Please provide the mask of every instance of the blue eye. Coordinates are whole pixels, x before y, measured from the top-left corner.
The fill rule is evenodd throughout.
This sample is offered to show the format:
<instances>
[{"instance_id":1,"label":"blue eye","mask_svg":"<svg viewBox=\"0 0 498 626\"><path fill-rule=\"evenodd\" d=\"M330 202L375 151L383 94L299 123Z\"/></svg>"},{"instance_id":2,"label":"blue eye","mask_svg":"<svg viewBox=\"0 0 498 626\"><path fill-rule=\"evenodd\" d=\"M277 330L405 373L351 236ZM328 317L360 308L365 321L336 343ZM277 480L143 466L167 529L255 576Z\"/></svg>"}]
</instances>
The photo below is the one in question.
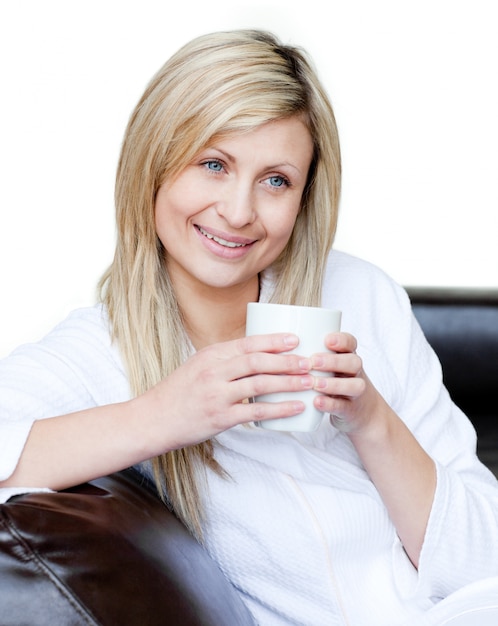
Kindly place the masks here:
<instances>
[{"instance_id":1,"label":"blue eye","mask_svg":"<svg viewBox=\"0 0 498 626\"><path fill-rule=\"evenodd\" d=\"M218 161L214 160L211 160L204 163L204 165L210 170L214 172L221 172L223 168L222 164Z\"/></svg>"},{"instance_id":2,"label":"blue eye","mask_svg":"<svg viewBox=\"0 0 498 626\"><path fill-rule=\"evenodd\" d=\"M281 176L272 176L268 178L270 185L274 187L279 187L283 186L287 184L287 182L285 178Z\"/></svg>"}]
</instances>

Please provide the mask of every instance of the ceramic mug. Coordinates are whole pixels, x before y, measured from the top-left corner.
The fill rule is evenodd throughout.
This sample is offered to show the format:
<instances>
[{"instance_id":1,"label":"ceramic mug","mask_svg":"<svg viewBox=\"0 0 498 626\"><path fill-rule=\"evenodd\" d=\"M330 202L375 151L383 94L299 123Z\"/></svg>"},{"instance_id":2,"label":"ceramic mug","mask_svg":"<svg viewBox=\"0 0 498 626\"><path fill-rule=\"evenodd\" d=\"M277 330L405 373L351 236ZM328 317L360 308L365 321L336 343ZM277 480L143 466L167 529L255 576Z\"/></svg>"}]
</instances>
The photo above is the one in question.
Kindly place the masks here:
<instances>
[{"instance_id":1,"label":"ceramic mug","mask_svg":"<svg viewBox=\"0 0 498 626\"><path fill-rule=\"evenodd\" d=\"M341 316L341 311L315 307L266 303L249 303L247 307L246 336L273 333L288 332L299 336L299 343L297 347L289 352L298 354L304 357L309 357L315 353L327 351L324 343L326 334L340 330ZM280 402L290 400L300 400L304 402L306 407L303 413L293 416L255 422L257 426L271 430L303 432L316 430L323 419L323 413L314 407L313 400L320 393L314 390L302 390L304 391L270 393L255 397L250 401L273 402ZM330 376L331 374L324 372L312 371L313 376Z\"/></svg>"}]
</instances>

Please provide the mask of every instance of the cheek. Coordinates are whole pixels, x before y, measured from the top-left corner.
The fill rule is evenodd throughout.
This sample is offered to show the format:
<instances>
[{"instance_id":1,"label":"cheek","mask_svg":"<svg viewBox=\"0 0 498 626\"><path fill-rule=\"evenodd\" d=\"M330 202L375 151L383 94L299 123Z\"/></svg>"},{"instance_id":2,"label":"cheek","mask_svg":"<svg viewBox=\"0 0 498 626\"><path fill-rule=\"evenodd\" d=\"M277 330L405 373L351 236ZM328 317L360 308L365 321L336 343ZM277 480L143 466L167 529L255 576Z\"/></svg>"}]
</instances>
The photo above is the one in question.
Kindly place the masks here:
<instances>
[{"instance_id":1,"label":"cheek","mask_svg":"<svg viewBox=\"0 0 498 626\"><path fill-rule=\"evenodd\" d=\"M266 228L267 246L265 257L265 263L268 264L272 263L282 252L286 247L291 236L295 225L295 217L287 214L285 217L280 216L277 220L272 220L271 226L269 223Z\"/></svg>"},{"instance_id":2,"label":"cheek","mask_svg":"<svg viewBox=\"0 0 498 626\"><path fill-rule=\"evenodd\" d=\"M161 188L157 193L155 205L155 223L157 228L168 222L171 226L175 224L177 218L181 218L191 204L187 190L183 191L181 185L175 183L168 189Z\"/></svg>"},{"instance_id":3,"label":"cheek","mask_svg":"<svg viewBox=\"0 0 498 626\"><path fill-rule=\"evenodd\" d=\"M271 224L269 224L269 232L271 231L273 237L287 241L292 234L296 221L299 209L298 208L293 210L289 210L276 215L272 220Z\"/></svg>"}]
</instances>

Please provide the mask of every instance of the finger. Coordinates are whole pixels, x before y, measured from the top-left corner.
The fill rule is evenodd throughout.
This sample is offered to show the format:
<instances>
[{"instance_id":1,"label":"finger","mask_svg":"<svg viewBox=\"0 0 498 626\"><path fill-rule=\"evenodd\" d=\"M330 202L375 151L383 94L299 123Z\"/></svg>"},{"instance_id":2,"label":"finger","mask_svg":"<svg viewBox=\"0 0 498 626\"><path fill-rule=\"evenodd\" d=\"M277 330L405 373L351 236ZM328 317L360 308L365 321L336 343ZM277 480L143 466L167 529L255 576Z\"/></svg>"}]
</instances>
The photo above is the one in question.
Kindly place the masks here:
<instances>
[{"instance_id":1,"label":"finger","mask_svg":"<svg viewBox=\"0 0 498 626\"><path fill-rule=\"evenodd\" d=\"M274 334L256 335L240 338L225 342L211 344L203 348L196 353L198 359L205 359L215 361L226 360L234 357L261 352L265 352L271 354L276 354L290 351L297 347L299 340L296 335L287 333L272 333Z\"/></svg>"},{"instance_id":2,"label":"finger","mask_svg":"<svg viewBox=\"0 0 498 626\"><path fill-rule=\"evenodd\" d=\"M251 377L243 378L233 382L230 387L229 393L231 402L239 402L245 398L252 398L263 395L273 393L290 393L298 391L309 390L313 388L314 378L308 374L300 375L276 375L260 374Z\"/></svg>"},{"instance_id":3,"label":"finger","mask_svg":"<svg viewBox=\"0 0 498 626\"><path fill-rule=\"evenodd\" d=\"M364 379L360 377L314 377L314 383L313 388L325 396L354 399L360 397L365 391L366 387L366 383Z\"/></svg>"},{"instance_id":4,"label":"finger","mask_svg":"<svg viewBox=\"0 0 498 626\"><path fill-rule=\"evenodd\" d=\"M299 343L299 339L295 334L287 333L270 333L272 334L253 335L237 339L227 344L238 354L246 354L256 352L278 353L293 350Z\"/></svg>"},{"instance_id":5,"label":"finger","mask_svg":"<svg viewBox=\"0 0 498 626\"><path fill-rule=\"evenodd\" d=\"M260 374L301 374L308 373L311 368L311 360L307 358L292 354L251 353L230 359L226 362L227 376L228 380L235 380Z\"/></svg>"},{"instance_id":6,"label":"finger","mask_svg":"<svg viewBox=\"0 0 498 626\"><path fill-rule=\"evenodd\" d=\"M328 349L334 352L343 353L351 352L352 353L356 351L357 347L357 341L355 337L349 333L343 332L336 333L331 333L326 336L325 340L325 344Z\"/></svg>"},{"instance_id":7,"label":"finger","mask_svg":"<svg viewBox=\"0 0 498 626\"><path fill-rule=\"evenodd\" d=\"M343 397L317 396L314 400L314 406L322 412L332 415L340 417L346 420L350 419L349 415L350 415L352 407L352 402L350 398Z\"/></svg>"},{"instance_id":8,"label":"finger","mask_svg":"<svg viewBox=\"0 0 498 626\"><path fill-rule=\"evenodd\" d=\"M305 404L300 401L291 401L282 402L250 402L246 404L238 404L233 407L232 418L234 424L245 423L255 421L263 421L269 419L283 418L297 415L301 413L305 410Z\"/></svg>"},{"instance_id":9,"label":"finger","mask_svg":"<svg viewBox=\"0 0 498 626\"><path fill-rule=\"evenodd\" d=\"M336 376L346 376L353 377L357 376L362 372L363 364L361 357L354 353L322 353L311 356L311 370L333 373Z\"/></svg>"}]
</instances>

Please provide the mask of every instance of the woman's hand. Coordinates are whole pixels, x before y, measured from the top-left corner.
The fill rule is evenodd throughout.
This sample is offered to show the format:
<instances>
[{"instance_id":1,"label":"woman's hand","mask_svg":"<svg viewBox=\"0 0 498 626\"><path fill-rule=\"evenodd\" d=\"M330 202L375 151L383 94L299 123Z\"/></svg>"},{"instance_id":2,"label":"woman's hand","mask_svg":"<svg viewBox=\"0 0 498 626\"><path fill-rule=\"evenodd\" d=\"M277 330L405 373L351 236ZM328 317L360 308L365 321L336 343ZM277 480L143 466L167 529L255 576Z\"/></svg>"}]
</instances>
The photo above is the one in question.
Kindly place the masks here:
<instances>
[{"instance_id":1,"label":"woman's hand","mask_svg":"<svg viewBox=\"0 0 498 626\"><path fill-rule=\"evenodd\" d=\"M282 354L298 346L297 336L280 333L247 337L211 345L198 351L173 373L136 400L154 421L154 432L163 434L158 439L158 452L201 442L237 424L296 415L304 410L304 404L298 400L278 403L247 403L247 399L257 395L275 392L296 391L313 388L313 378L309 373L311 366L310 359L293 354Z\"/></svg>"},{"instance_id":2,"label":"woman's hand","mask_svg":"<svg viewBox=\"0 0 498 626\"><path fill-rule=\"evenodd\" d=\"M314 389L322 394L315 399L315 406L322 411L330 414L333 425L340 430L347 433L358 432L368 427L379 413L380 406L384 401L363 370L362 359L356 354L357 342L354 336L347 333L341 332L328 334L324 344L332 352L315 354L311 358L313 370L333 373L333 377L314 377Z\"/></svg>"}]
</instances>

